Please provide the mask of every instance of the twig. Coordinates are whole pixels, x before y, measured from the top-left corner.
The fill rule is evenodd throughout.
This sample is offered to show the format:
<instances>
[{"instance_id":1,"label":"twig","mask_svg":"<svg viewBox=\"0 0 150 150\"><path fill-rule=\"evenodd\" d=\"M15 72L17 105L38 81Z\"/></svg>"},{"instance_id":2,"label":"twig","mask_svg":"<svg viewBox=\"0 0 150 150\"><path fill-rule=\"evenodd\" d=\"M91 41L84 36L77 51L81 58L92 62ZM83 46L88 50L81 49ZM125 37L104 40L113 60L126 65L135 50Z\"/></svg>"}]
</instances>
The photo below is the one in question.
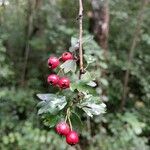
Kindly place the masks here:
<instances>
[{"instance_id":1,"label":"twig","mask_svg":"<svg viewBox=\"0 0 150 150\"><path fill-rule=\"evenodd\" d=\"M83 60L83 51L82 46L83 42L82 44L83 40L83 5L82 0L79 0L79 50L80 64L80 68L79 79L80 79L82 74L84 73Z\"/></svg>"},{"instance_id":2,"label":"twig","mask_svg":"<svg viewBox=\"0 0 150 150\"><path fill-rule=\"evenodd\" d=\"M125 106L127 94L128 90L127 90L129 79L130 69L130 65L131 65L134 53L134 51L137 45L138 39L140 33L141 25L143 21L143 19L144 9L148 2L148 0L144 0L144 3L143 0L142 1L142 5L140 10L139 13L137 20L137 25L135 30L132 44L130 49L128 58L127 69L125 73L124 82L123 92L121 104L120 109L120 111L123 111L124 106Z\"/></svg>"}]
</instances>

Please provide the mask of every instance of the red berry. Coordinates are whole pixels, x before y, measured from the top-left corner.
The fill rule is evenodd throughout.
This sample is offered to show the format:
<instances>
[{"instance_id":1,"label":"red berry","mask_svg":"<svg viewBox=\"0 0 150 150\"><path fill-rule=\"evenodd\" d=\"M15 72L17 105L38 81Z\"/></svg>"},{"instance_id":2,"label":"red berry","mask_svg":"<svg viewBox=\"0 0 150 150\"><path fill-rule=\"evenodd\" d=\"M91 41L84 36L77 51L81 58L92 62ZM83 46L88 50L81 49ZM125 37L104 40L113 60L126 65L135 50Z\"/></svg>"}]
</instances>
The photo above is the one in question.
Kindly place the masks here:
<instances>
[{"instance_id":1,"label":"red berry","mask_svg":"<svg viewBox=\"0 0 150 150\"><path fill-rule=\"evenodd\" d=\"M58 85L57 84L59 80L59 77L55 74L52 74L48 76L47 79L48 84L54 85Z\"/></svg>"},{"instance_id":2,"label":"red berry","mask_svg":"<svg viewBox=\"0 0 150 150\"><path fill-rule=\"evenodd\" d=\"M68 78L64 77L60 79L59 80L58 84L61 89L65 89L70 87L70 80Z\"/></svg>"},{"instance_id":3,"label":"red berry","mask_svg":"<svg viewBox=\"0 0 150 150\"><path fill-rule=\"evenodd\" d=\"M69 135L70 129L69 125L65 122L61 122L57 124L56 127L56 132L61 135L65 135L65 137L68 133Z\"/></svg>"},{"instance_id":4,"label":"red berry","mask_svg":"<svg viewBox=\"0 0 150 150\"><path fill-rule=\"evenodd\" d=\"M72 60L73 58L73 57L72 53L68 52L64 52L61 57L62 61Z\"/></svg>"},{"instance_id":5,"label":"red berry","mask_svg":"<svg viewBox=\"0 0 150 150\"><path fill-rule=\"evenodd\" d=\"M54 69L60 64L59 59L56 57L51 56L48 60L48 64L49 68Z\"/></svg>"},{"instance_id":6,"label":"red berry","mask_svg":"<svg viewBox=\"0 0 150 150\"><path fill-rule=\"evenodd\" d=\"M79 141L79 137L77 133L78 132L72 131L70 131L68 135L66 137L66 142L70 145L74 145L78 143Z\"/></svg>"}]
</instances>

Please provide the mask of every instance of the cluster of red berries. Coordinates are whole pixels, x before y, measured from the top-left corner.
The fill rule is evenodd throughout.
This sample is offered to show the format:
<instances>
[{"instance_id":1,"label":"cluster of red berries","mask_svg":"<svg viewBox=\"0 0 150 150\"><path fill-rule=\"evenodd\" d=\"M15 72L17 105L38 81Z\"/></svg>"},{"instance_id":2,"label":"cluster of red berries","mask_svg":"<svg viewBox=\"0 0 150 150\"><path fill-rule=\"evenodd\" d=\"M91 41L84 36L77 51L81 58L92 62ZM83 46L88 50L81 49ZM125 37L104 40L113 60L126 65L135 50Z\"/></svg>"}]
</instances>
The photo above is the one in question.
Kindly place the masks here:
<instances>
[{"instance_id":1,"label":"cluster of red berries","mask_svg":"<svg viewBox=\"0 0 150 150\"><path fill-rule=\"evenodd\" d=\"M70 129L69 125L65 122L61 122L56 125L56 131L57 133L66 137L66 142L70 145L74 145L78 143L79 142L79 138L77 132L74 131ZM70 87L70 80L66 77L60 77L56 74L50 74L47 79L48 84L50 84L54 86L57 86L62 89L65 89ZM73 53L68 52L64 52L60 58L59 58L52 56L48 59L48 65L50 69L54 69L58 67L60 64L60 59L63 63L64 62L68 60L73 60L74 58L72 54Z\"/></svg>"},{"instance_id":2,"label":"cluster of red berries","mask_svg":"<svg viewBox=\"0 0 150 150\"><path fill-rule=\"evenodd\" d=\"M60 87L61 89L65 89L70 87L70 80L66 77L62 77L61 79L58 75L54 74L52 74L48 76L47 80L48 84L52 84L51 85ZM64 52L60 58L59 58L52 56L48 59L48 65L50 69L54 69L58 67L60 63L60 59L61 60L64 62L68 60L72 60L73 58L73 57L72 53L68 52Z\"/></svg>"},{"instance_id":3,"label":"cluster of red berries","mask_svg":"<svg viewBox=\"0 0 150 150\"><path fill-rule=\"evenodd\" d=\"M79 137L76 131L71 130L69 126L66 122L61 122L57 124L56 127L56 131L57 133L66 137L66 142L70 145L74 145L78 143L79 141Z\"/></svg>"}]
</instances>

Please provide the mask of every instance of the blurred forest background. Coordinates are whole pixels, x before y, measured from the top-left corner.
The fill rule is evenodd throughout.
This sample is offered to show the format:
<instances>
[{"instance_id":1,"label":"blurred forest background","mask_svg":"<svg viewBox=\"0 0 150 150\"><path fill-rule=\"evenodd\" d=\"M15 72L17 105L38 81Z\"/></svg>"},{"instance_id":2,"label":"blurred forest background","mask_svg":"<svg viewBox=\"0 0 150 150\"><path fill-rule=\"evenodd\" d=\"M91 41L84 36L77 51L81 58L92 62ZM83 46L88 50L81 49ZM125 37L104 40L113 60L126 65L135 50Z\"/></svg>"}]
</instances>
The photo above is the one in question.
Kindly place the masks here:
<instances>
[{"instance_id":1,"label":"blurred forest background","mask_svg":"<svg viewBox=\"0 0 150 150\"><path fill-rule=\"evenodd\" d=\"M0 0L0 149L3 150L67 150L72 150L76 149L83 150L150 150L150 0L83 0L84 8L84 33L86 36L93 35L94 37L92 44L87 45L87 51L95 50L96 60L96 64L99 69L95 70L90 67L90 72L96 72L101 74L99 89L99 93L103 93L103 100L107 105L107 113L102 117L95 117L87 122L84 118L85 126L81 132L81 143L76 147L70 147L49 128L43 125L42 120L37 114L37 106L38 101L35 97L35 93L45 93L53 90L46 85L46 77L49 73L47 62L48 57L52 54L59 55L70 47L71 36L78 35L78 21L77 21L79 5L77 0Z\"/></svg>"}]
</instances>

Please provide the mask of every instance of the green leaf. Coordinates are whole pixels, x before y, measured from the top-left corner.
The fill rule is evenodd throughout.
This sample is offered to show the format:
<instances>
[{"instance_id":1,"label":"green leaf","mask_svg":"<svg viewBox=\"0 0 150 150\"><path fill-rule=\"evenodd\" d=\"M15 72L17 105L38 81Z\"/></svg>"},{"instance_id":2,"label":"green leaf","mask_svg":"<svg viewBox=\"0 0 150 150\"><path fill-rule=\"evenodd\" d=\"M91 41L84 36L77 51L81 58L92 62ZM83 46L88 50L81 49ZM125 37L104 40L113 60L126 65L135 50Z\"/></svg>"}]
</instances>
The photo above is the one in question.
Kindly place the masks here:
<instances>
[{"instance_id":1,"label":"green leaf","mask_svg":"<svg viewBox=\"0 0 150 150\"><path fill-rule=\"evenodd\" d=\"M83 37L83 44L86 43L91 42L89 41L93 40L94 37L91 35L87 35Z\"/></svg>"},{"instance_id":2,"label":"green leaf","mask_svg":"<svg viewBox=\"0 0 150 150\"><path fill-rule=\"evenodd\" d=\"M71 82L70 89L72 91L78 90L80 92L85 92L89 93L90 92L88 91L93 92L93 88L91 86L87 85L87 83L80 81L72 83Z\"/></svg>"},{"instance_id":3,"label":"green leaf","mask_svg":"<svg viewBox=\"0 0 150 150\"><path fill-rule=\"evenodd\" d=\"M87 85L91 87L95 87L96 85L97 84L93 81L91 81L95 79L93 78L92 77L88 71L86 71L86 73L81 75L81 81L82 83Z\"/></svg>"},{"instance_id":4,"label":"green leaf","mask_svg":"<svg viewBox=\"0 0 150 150\"><path fill-rule=\"evenodd\" d=\"M71 39L71 47L69 49L70 52L72 52L79 48L79 40L77 38L73 37Z\"/></svg>"},{"instance_id":5,"label":"green leaf","mask_svg":"<svg viewBox=\"0 0 150 150\"><path fill-rule=\"evenodd\" d=\"M106 63L104 62L100 62L99 64L103 69L107 69L108 67Z\"/></svg>"},{"instance_id":6,"label":"green leaf","mask_svg":"<svg viewBox=\"0 0 150 150\"><path fill-rule=\"evenodd\" d=\"M81 75L81 80L84 82L88 82L93 80L93 79L88 71L85 71L87 72Z\"/></svg>"},{"instance_id":7,"label":"green leaf","mask_svg":"<svg viewBox=\"0 0 150 150\"><path fill-rule=\"evenodd\" d=\"M51 128L55 126L62 118L61 116L57 114L58 115L46 115L44 118L44 125L45 125Z\"/></svg>"},{"instance_id":8,"label":"green leaf","mask_svg":"<svg viewBox=\"0 0 150 150\"><path fill-rule=\"evenodd\" d=\"M85 43L87 44L83 44L83 48L85 51L85 53L89 55L90 54L94 54L100 57L101 48L99 46L96 42L97 41L91 40L88 42Z\"/></svg>"},{"instance_id":9,"label":"green leaf","mask_svg":"<svg viewBox=\"0 0 150 150\"><path fill-rule=\"evenodd\" d=\"M79 41L78 38L74 37L71 37L71 46L75 46L78 42Z\"/></svg>"},{"instance_id":10,"label":"green leaf","mask_svg":"<svg viewBox=\"0 0 150 150\"><path fill-rule=\"evenodd\" d=\"M101 84L107 87L109 83L108 82L105 78L101 78L100 80Z\"/></svg>"},{"instance_id":11,"label":"green leaf","mask_svg":"<svg viewBox=\"0 0 150 150\"><path fill-rule=\"evenodd\" d=\"M64 69L64 72L67 73L71 71L71 72L75 72L76 70L77 65L76 67L76 61L74 60L67 60L67 61L63 63L60 67L62 69Z\"/></svg>"},{"instance_id":12,"label":"green leaf","mask_svg":"<svg viewBox=\"0 0 150 150\"><path fill-rule=\"evenodd\" d=\"M82 109L84 110L82 111L85 111L88 116L93 117L93 115L99 115L105 113L106 106L105 104L101 102L99 97L95 97L89 94L88 96L87 94L80 104L78 104L78 107Z\"/></svg>"},{"instance_id":13,"label":"green leaf","mask_svg":"<svg viewBox=\"0 0 150 150\"><path fill-rule=\"evenodd\" d=\"M144 40L149 46L150 44L150 35L148 34L143 34L142 37L143 42Z\"/></svg>"},{"instance_id":14,"label":"green leaf","mask_svg":"<svg viewBox=\"0 0 150 150\"><path fill-rule=\"evenodd\" d=\"M74 83L76 82L72 83L71 82L70 89L72 91L78 90L80 92L87 92L88 91L84 86L86 85L80 82Z\"/></svg>"},{"instance_id":15,"label":"green leaf","mask_svg":"<svg viewBox=\"0 0 150 150\"><path fill-rule=\"evenodd\" d=\"M97 84L93 81L91 81L86 84L92 87L95 87Z\"/></svg>"},{"instance_id":16,"label":"green leaf","mask_svg":"<svg viewBox=\"0 0 150 150\"><path fill-rule=\"evenodd\" d=\"M74 129L76 129L77 131L77 129L81 131L83 128L83 124L80 117L77 113L73 112L72 111L71 117L71 121L73 125Z\"/></svg>"},{"instance_id":17,"label":"green leaf","mask_svg":"<svg viewBox=\"0 0 150 150\"><path fill-rule=\"evenodd\" d=\"M84 54L84 57L88 65L89 64L90 64L96 61L96 58L94 56L90 55L88 55Z\"/></svg>"},{"instance_id":18,"label":"green leaf","mask_svg":"<svg viewBox=\"0 0 150 150\"><path fill-rule=\"evenodd\" d=\"M126 122L130 125L131 125L132 128L137 135L141 134L142 132L142 130L145 126L145 124L141 122L136 118L138 117L133 114L128 112L127 111L121 119Z\"/></svg>"},{"instance_id":19,"label":"green leaf","mask_svg":"<svg viewBox=\"0 0 150 150\"><path fill-rule=\"evenodd\" d=\"M37 106L41 108L38 110L38 114L40 115L41 114L48 113L55 114L57 113L65 107L67 103L66 98L65 96L58 96L54 94L37 94L37 97L43 101L39 102Z\"/></svg>"}]
</instances>

